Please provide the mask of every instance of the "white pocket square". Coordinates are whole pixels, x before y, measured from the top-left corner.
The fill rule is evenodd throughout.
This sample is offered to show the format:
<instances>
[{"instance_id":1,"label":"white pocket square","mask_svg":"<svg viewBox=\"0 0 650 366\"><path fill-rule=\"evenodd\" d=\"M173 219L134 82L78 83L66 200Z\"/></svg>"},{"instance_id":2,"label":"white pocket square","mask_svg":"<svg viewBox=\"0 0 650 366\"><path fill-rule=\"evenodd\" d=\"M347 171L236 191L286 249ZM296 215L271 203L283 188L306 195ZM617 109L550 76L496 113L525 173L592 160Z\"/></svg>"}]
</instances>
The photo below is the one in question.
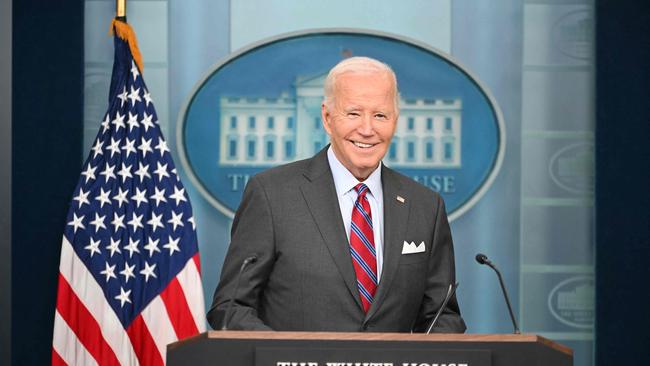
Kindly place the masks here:
<instances>
[{"instance_id":1,"label":"white pocket square","mask_svg":"<svg viewBox=\"0 0 650 366\"><path fill-rule=\"evenodd\" d=\"M423 241L418 245L416 246L415 242L411 242L409 243L405 241L404 241L403 245L402 254L409 254L420 253L425 252L425 244Z\"/></svg>"}]
</instances>

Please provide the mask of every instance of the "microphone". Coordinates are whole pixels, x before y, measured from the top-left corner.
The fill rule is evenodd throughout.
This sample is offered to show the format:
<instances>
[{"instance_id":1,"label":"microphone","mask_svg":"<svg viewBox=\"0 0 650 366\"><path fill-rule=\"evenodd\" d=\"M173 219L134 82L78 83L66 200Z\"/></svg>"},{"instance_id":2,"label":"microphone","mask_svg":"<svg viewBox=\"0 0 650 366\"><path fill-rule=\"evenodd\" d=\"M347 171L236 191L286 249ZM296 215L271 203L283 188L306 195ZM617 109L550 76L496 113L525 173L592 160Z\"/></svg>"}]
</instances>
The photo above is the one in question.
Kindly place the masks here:
<instances>
[{"instance_id":1,"label":"microphone","mask_svg":"<svg viewBox=\"0 0 650 366\"><path fill-rule=\"evenodd\" d=\"M235 299L237 295L237 292L239 288L242 274L248 265L255 263L258 259L256 255L251 255L243 261L237 276L236 285L231 296L224 318L224 323L221 330L228 330L227 326L231 316L232 308Z\"/></svg>"},{"instance_id":2,"label":"microphone","mask_svg":"<svg viewBox=\"0 0 650 366\"><path fill-rule=\"evenodd\" d=\"M454 294L459 285L458 281L454 284L450 284L448 288L447 294L441 306L434 317L427 330L426 334L430 334L434 326L437 322L442 312L446 307L449 301Z\"/></svg>"},{"instance_id":3,"label":"microphone","mask_svg":"<svg viewBox=\"0 0 650 366\"><path fill-rule=\"evenodd\" d=\"M500 272L496 267L488 258L485 254L478 253L475 258L479 264L486 265L493 269L496 273L498 277L502 290L509 312L513 324L514 330L514 334L521 334L515 318L509 299L508 294L503 281L502 276Z\"/></svg>"}]
</instances>

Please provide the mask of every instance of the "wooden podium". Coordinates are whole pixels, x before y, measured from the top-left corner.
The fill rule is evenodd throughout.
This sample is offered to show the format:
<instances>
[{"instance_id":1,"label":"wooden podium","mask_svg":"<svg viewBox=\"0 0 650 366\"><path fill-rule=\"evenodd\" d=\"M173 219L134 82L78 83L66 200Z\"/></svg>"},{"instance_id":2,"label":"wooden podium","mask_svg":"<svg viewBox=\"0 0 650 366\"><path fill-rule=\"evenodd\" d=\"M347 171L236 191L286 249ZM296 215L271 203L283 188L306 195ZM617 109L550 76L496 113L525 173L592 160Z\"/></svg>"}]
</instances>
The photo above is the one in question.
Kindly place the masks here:
<instances>
[{"instance_id":1,"label":"wooden podium","mask_svg":"<svg viewBox=\"0 0 650 366\"><path fill-rule=\"evenodd\" d=\"M454 366L572 366L574 353L569 348L539 336L524 334L430 334L372 333L296 332L254 332L232 331L211 331L171 344L167 348L167 366L192 365L255 366Z\"/></svg>"}]
</instances>

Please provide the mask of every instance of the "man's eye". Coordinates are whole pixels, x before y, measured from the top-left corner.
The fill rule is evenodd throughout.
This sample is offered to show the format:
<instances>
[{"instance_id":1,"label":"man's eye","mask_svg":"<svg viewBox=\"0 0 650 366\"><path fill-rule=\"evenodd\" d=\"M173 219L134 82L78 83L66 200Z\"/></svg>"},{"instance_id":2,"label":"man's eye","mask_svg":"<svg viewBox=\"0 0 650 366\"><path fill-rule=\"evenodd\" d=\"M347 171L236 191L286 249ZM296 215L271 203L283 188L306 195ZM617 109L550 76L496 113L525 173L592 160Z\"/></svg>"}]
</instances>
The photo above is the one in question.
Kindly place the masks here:
<instances>
[{"instance_id":1,"label":"man's eye","mask_svg":"<svg viewBox=\"0 0 650 366\"><path fill-rule=\"evenodd\" d=\"M388 117L384 114L375 114L375 118L381 119L385 119Z\"/></svg>"},{"instance_id":2,"label":"man's eye","mask_svg":"<svg viewBox=\"0 0 650 366\"><path fill-rule=\"evenodd\" d=\"M348 112L347 116L348 115L350 117L358 117L360 114L357 112Z\"/></svg>"}]
</instances>

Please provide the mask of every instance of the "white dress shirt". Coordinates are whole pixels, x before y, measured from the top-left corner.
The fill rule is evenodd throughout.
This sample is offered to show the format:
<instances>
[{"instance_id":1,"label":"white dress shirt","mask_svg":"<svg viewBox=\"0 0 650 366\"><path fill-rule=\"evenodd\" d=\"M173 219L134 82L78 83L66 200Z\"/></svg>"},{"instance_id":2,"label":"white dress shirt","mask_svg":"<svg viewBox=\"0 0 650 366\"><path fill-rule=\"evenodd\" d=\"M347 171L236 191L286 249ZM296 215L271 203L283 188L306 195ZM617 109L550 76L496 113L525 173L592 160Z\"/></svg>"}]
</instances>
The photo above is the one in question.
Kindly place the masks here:
<instances>
[{"instance_id":1,"label":"white dress shirt","mask_svg":"<svg viewBox=\"0 0 650 366\"><path fill-rule=\"evenodd\" d=\"M363 183L370 189L366 196L370 205L373 225L374 245L375 243L377 266L377 278L381 280L383 257L383 192L381 180L381 163L369 176L365 181L361 182L353 176L351 172L346 169L338 159L330 146L327 152L329 165L332 172L333 177L342 218L345 226L345 230L349 244L351 225L351 219L352 211L358 195L354 188L357 184Z\"/></svg>"}]
</instances>

